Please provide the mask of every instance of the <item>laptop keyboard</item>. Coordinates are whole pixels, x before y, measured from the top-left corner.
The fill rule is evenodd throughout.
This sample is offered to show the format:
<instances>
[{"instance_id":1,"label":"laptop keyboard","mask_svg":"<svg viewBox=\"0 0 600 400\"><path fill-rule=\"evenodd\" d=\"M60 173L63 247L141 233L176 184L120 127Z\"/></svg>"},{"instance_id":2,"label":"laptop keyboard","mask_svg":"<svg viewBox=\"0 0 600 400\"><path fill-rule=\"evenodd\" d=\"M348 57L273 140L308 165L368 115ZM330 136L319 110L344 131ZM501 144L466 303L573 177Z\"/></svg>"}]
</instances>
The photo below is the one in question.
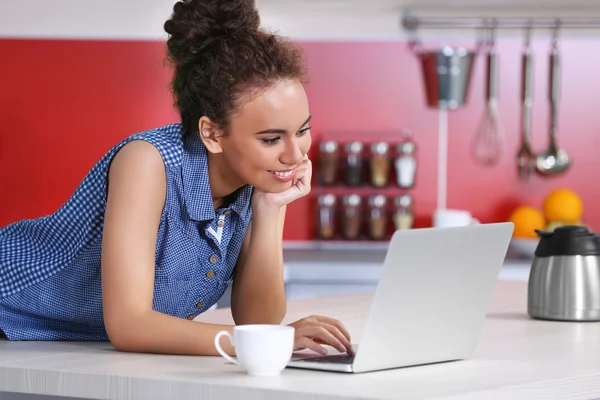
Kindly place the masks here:
<instances>
[{"instance_id":1,"label":"laptop keyboard","mask_svg":"<svg viewBox=\"0 0 600 400\"><path fill-rule=\"evenodd\" d=\"M351 356L342 354L338 355L331 355L325 356L307 357L298 359L297 361L318 362L326 363L339 364L352 365L355 356Z\"/></svg>"}]
</instances>

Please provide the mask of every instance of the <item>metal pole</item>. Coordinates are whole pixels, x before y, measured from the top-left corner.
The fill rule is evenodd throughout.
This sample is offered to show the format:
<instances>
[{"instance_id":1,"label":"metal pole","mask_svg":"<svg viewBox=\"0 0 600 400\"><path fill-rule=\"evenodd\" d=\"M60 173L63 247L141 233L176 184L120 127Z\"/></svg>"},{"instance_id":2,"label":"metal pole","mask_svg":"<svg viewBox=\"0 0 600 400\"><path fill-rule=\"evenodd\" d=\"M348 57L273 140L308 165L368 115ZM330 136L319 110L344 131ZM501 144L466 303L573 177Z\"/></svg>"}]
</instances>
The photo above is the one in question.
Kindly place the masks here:
<instances>
[{"instance_id":1,"label":"metal pole","mask_svg":"<svg viewBox=\"0 0 600 400\"><path fill-rule=\"evenodd\" d=\"M402 19L402 25L406 30L413 31L420 29L473 29L488 28L492 24L498 29L523 29L527 28L538 29L551 29L555 27L559 24L561 28L567 28L600 29L600 18L527 18L499 17L495 18L483 17L479 18L465 17L448 18L440 17L418 17L411 13L405 13Z\"/></svg>"}]
</instances>

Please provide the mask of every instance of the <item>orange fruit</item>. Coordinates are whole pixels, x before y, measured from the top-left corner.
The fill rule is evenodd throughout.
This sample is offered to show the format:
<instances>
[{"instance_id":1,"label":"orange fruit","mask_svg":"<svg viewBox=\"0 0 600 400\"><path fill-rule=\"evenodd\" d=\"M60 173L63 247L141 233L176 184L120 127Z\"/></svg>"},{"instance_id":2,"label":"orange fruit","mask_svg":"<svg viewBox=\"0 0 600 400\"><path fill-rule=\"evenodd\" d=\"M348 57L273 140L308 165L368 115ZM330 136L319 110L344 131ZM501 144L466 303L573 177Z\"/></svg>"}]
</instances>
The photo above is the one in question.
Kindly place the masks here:
<instances>
[{"instance_id":1,"label":"orange fruit","mask_svg":"<svg viewBox=\"0 0 600 400\"><path fill-rule=\"evenodd\" d=\"M508 220L514 224L514 229L513 236L517 238L537 238L537 234L534 230L538 229L543 230L546 225L546 221L541 211L531 206L527 206L523 205L516 208L511 214Z\"/></svg>"},{"instance_id":2,"label":"orange fruit","mask_svg":"<svg viewBox=\"0 0 600 400\"><path fill-rule=\"evenodd\" d=\"M574 224L582 218L583 210L583 204L581 198L572 190L564 188L560 188L552 191L545 198L543 204L543 210L545 218L549 221L561 221L570 224Z\"/></svg>"}]
</instances>

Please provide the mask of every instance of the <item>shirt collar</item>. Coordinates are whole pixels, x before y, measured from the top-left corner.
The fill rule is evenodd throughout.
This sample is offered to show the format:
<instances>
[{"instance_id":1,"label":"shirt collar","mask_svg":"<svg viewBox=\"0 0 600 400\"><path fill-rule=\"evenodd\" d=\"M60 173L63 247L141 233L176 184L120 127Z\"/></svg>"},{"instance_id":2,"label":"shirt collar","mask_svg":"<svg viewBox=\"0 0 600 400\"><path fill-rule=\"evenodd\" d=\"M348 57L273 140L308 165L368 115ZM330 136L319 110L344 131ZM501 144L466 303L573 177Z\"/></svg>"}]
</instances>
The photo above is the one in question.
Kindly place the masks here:
<instances>
[{"instance_id":1,"label":"shirt collar","mask_svg":"<svg viewBox=\"0 0 600 400\"><path fill-rule=\"evenodd\" d=\"M199 137L195 136L184 139L184 148L182 172L183 176L183 189L186 208L191 219L198 221L211 220L215 218L214 204L213 204L208 172L208 158L207 149ZM229 207L233 211L237 213L240 217L244 218L249 208L252 195L252 187L247 184L235 191L234 198Z\"/></svg>"}]
</instances>

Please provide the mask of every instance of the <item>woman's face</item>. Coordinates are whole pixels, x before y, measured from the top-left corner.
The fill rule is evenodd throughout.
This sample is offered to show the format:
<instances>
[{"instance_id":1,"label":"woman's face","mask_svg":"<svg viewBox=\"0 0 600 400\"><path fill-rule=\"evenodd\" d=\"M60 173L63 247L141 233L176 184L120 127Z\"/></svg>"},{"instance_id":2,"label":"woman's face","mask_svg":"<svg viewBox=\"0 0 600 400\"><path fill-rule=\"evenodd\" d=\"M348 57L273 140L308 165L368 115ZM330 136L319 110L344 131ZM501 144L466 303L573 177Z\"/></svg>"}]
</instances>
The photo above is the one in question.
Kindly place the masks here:
<instances>
[{"instance_id":1,"label":"woman's face","mask_svg":"<svg viewBox=\"0 0 600 400\"><path fill-rule=\"evenodd\" d=\"M294 80L287 80L279 83L249 98L237 113L232 116L229 133L218 139L224 160L230 171L240 182L245 183L265 192L280 192L290 187L295 173L295 168L300 165L311 146L311 136L309 124L310 117L307 97L301 82Z\"/></svg>"}]
</instances>

